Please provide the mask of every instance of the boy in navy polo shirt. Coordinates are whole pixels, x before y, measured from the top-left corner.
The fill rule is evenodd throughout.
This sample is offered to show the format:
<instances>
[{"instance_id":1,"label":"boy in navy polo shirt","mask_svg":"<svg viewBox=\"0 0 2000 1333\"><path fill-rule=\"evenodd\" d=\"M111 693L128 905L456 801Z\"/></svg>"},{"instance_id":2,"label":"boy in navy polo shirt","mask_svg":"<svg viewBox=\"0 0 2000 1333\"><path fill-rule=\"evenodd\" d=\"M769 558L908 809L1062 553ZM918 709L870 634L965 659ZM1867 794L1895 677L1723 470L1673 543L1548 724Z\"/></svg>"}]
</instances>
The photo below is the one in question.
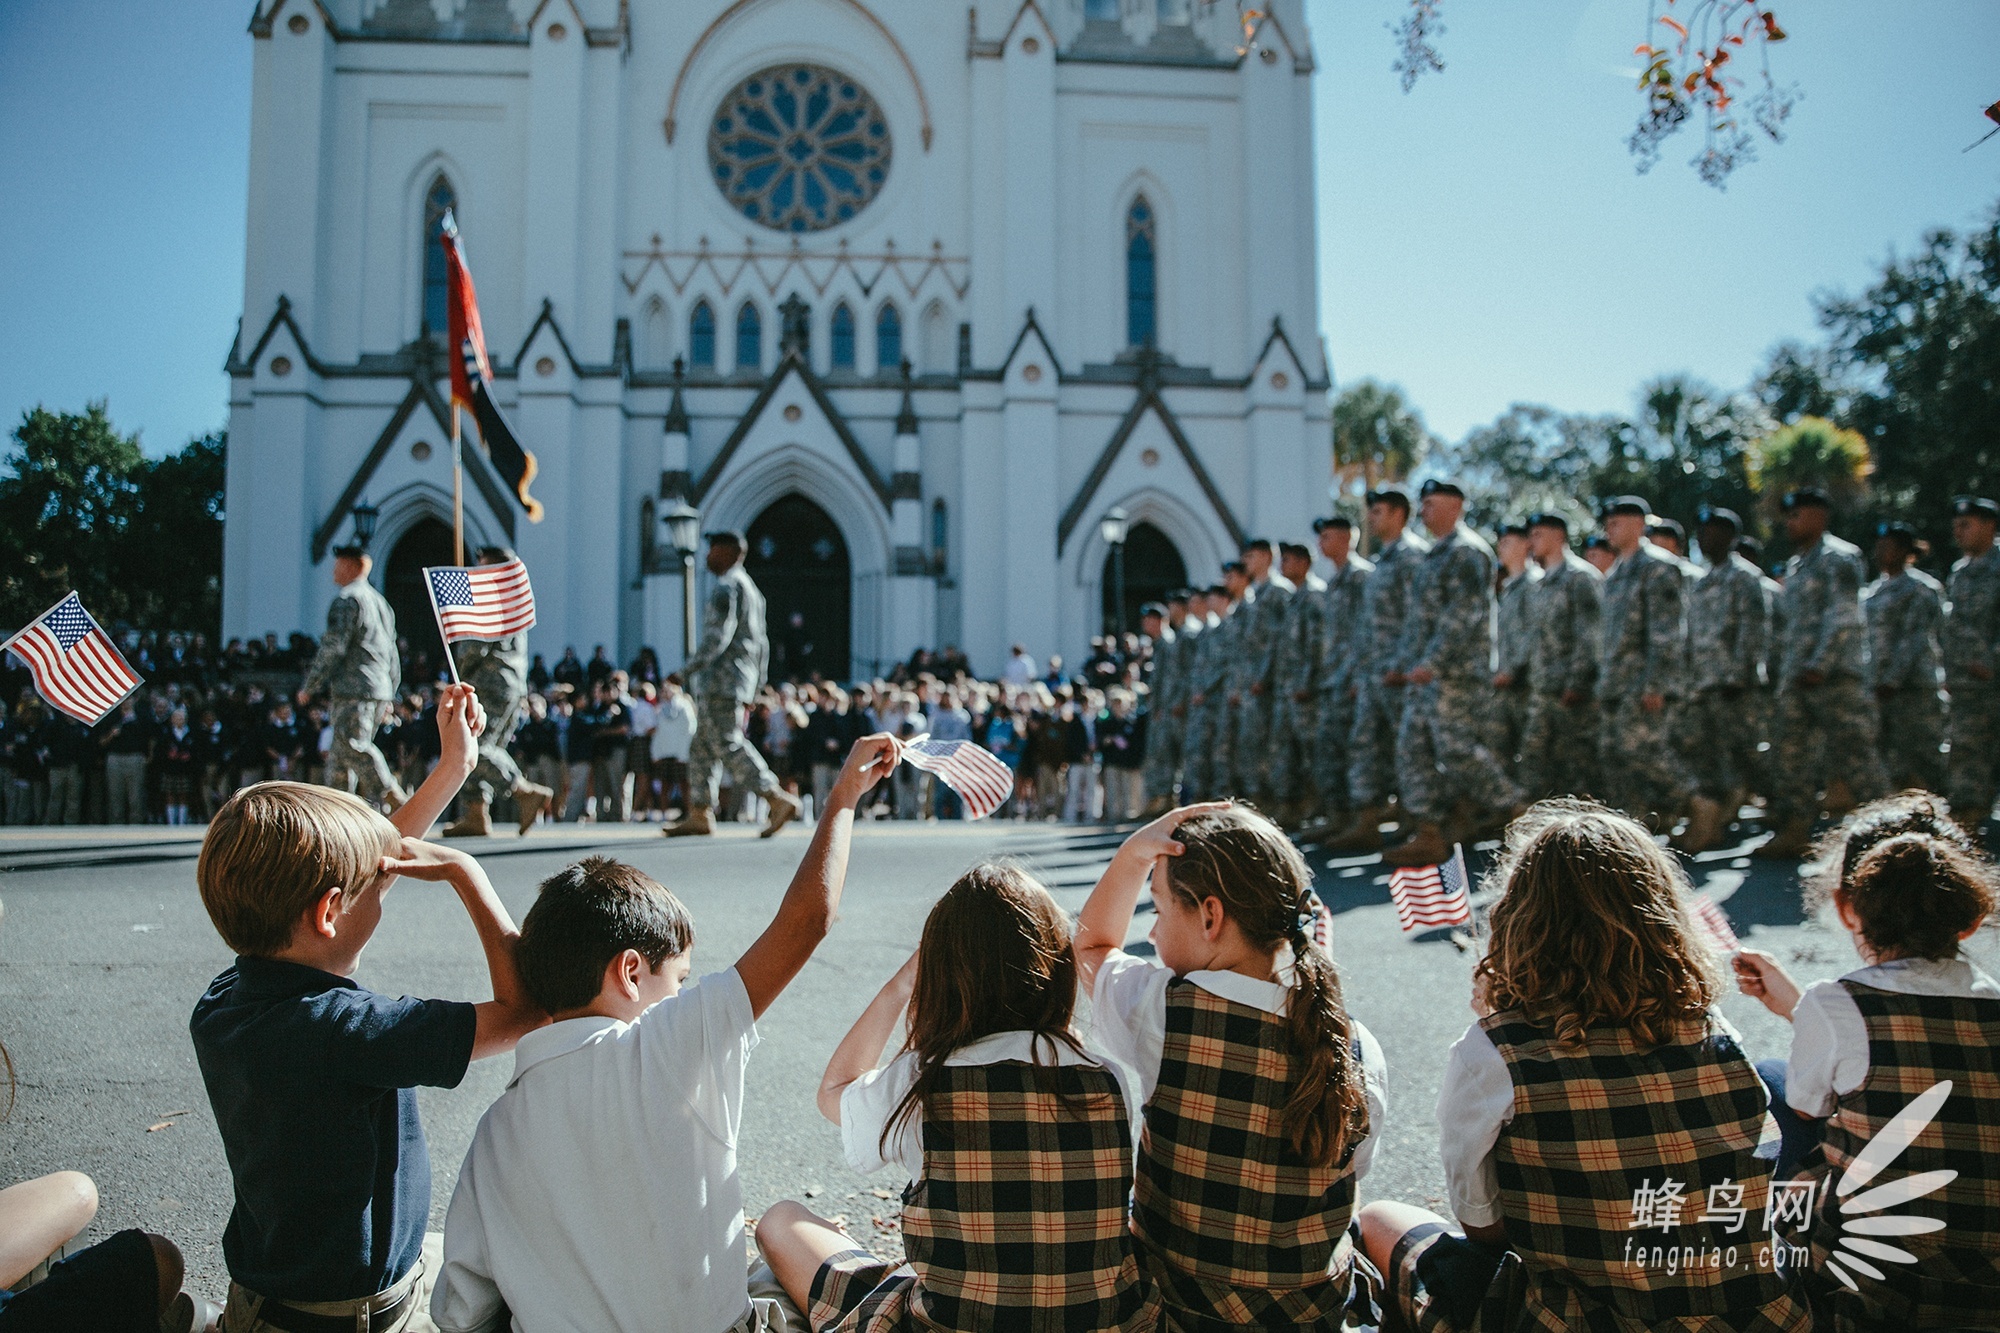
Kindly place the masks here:
<instances>
[{"instance_id":1,"label":"boy in navy polo shirt","mask_svg":"<svg viewBox=\"0 0 2000 1333\"><path fill-rule=\"evenodd\" d=\"M392 820L346 792L291 782L258 783L232 797L209 826L197 870L202 899L218 931L239 955L196 1005L190 1031L235 1184L235 1204L222 1244L232 1279L224 1333L310 1332L363 1329L384 1333L431 1327L422 1313L439 1264L424 1259L430 1199L430 1166L413 1088L456 1086L471 1060L505 1052L545 1018L526 996L515 967L516 927L478 864L461 852L418 841L470 775L484 718L470 686L444 688L437 710L442 760ZM482 941L495 999L479 1004L380 996L351 981L363 949L382 919L382 897L399 876L448 883L457 892Z\"/></svg>"}]
</instances>

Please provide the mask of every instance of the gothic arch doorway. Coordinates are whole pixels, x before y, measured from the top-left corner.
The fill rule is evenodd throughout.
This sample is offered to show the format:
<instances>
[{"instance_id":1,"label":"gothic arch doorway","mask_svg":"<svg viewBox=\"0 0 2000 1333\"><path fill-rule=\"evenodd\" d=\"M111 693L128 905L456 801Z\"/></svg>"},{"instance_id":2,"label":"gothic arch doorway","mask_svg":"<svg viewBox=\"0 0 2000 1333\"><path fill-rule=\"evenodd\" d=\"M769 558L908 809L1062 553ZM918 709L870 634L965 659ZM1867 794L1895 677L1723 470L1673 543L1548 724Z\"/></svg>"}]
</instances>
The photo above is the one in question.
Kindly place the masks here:
<instances>
[{"instance_id":1,"label":"gothic arch doorway","mask_svg":"<svg viewBox=\"0 0 2000 1333\"><path fill-rule=\"evenodd\" d=\"M769 675L773 681L802 680L817 676L830 680L844 680L850 676L852 576L849 554L842 532L823 508L796 492L782 497L763 511L749 526L746 569L765 596L771 652Z\"/></svg>"},{"instance_id":2,"label":"gothic arch doorway","mask_svg":"<svg viewBox=\"0 0 2000 1333\"><path fill-rule=\"evenodd\" d=\"M1106 633L1121 627L1133 631L1139 630L1139 610L1146 602L1163 601L1170 590L1187 586L1188 576L1183 558L1171 539L1157 526L1143 520L1130 525L1124 550L1124 598L1121 617L1118 603L1115 558L1106 554L1101 575L1102 628Z\"/></svg>"},{"instance_id":3,"label":"gothic arch doorway","mask_svg":"<svg viewBox=\"0 0 2000 1333\"><path fill-rule=\"evenodd\" d=\"M428 566L446 566L454 564L453 528L434 517L425 516L404 531L384 562L382 584L384 595L395 613L399 638L407 640L412 657L425 657L433 669L443 665L444 648L424 584L422 570ZM404 686L413 687L421 682L408 679Z\"/></svg>"}]
</instances>

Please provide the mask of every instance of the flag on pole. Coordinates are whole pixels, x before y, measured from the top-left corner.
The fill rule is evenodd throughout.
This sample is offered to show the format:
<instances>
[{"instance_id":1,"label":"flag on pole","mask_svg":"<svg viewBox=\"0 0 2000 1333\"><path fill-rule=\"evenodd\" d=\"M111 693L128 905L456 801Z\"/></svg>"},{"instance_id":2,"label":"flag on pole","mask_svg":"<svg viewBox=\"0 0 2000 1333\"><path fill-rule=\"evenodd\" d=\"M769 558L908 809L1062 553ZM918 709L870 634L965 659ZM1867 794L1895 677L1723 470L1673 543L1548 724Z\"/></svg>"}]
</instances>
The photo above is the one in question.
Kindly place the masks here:
<instances>
[{"instance_id":1,"label":"flag on pole","mask_svg":"<svg viewBox=\"0 0 2000 1333\"><path fill-rule=\"evenodd\" d=\"M1452 858L1443 864L1400 868L1393 871L1390 878L1390 891L1401 928L1405 933L1419 927L1427 928L1469 924L1471 920L1469 880L1460 846L1454 845Z\"/></svg>"},{"instance_id":2,"label":"flag on pole","mask_svg":"<svg viewBox=\"0 0 2000 1333\"><path fill-rule=\"evenodd\" d=\"M142 683L73 591L2 645L0 650L10 650L28 666L37 690L50 705L88 725L95 725Z\"/></svg>"},{"instance_id":3,"label":"flag on pole","mask_svg":"<svg viewBox=\"0 0 2000 1333\"><path fill-rule=\"evenodd\" d=\"M447 210L441 225L441 241L447 261L449 342L458 354L451 359L452 400L472 413L485 452L533 522L540 522L544 508L528 492L539 468L535 456L520 444L499 411L492 389L491 367L471 277L465 262L453 213Z\"/></svg>"},{"instance_id":4,"label":"flag on pole","mask_svg":"<svg viewBox=\"0 0 2000 1333\"><path fill-rule=\"evenodd\" d=\"M1727 955L1739 951L1741 945L1731 926L1727 916L1713 898L1705 893L1694 897L1691 905L1694 922L1717 952Z\"/></svg>"},{"instance_id":5,"label":"flag on pole","mask_svg":"<svg viewBox=\"0 0 2000 1333\"><path fill-rule=\"evenodd\" d=\"M534 599L526 566L517 558L498 564L473 567L428 567L423 571L442 636L447 644L464 639L495 640L526 631L536 623Z\"/></svg>"},{"instance_id":6,"label":"flag on pole","mask_svg":"<svg viewBox=\"0 0 2000 1333\"><path fill-rule=\"evenodd\" d=\"M918 769L933 773L964 801L970 818L979 819L991 814L1011 796L1014 784L1013 772L993 754L973 742L964 740L934 740L925 734L905 743L902 749L903 759Z\"/></svg>"}]
</instances>

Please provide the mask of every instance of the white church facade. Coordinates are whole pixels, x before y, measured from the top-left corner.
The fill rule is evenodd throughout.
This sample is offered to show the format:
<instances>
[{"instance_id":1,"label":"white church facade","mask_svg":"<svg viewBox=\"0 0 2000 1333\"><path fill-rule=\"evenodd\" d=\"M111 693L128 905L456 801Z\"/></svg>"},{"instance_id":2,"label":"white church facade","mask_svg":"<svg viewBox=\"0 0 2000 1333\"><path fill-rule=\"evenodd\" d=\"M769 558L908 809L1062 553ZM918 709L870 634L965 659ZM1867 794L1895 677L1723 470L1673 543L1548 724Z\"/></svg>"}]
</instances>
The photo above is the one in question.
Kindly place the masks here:
<instances>
[{"instance_id":1,"label":"white church facade","mask_svg":"<svg viewBox=\"0 0 2000 1333\"><path fill-rule=\"evenodd\" d=\"M406 625L425 616L417 569L450 560L451 477L439 217L453 209L477 289L502 409L537 460L545 521L531 524L465 432L467 544L510 543L530 565L540 609L534 649L682 658L680 563L660 529L665 512L691 503L707 528L743 529L771 605L774 674L872 675L921 647L963 646L981 673L997 672L1011 642L1076 658L1114 612L1101 518L1126 511L1126 606L1187 578L1207 583L1249 535L1304 541L1329 479L1327 367L1317 314L1311 54L1301 0L1271 0L1246 31L1234 5L1173 0L261 0L250 29L255 51L244 312L232 354L223 629L231 635L318 628L330 593L329 551L372 517L376 572Z\"/></svg>"}]
</instances>

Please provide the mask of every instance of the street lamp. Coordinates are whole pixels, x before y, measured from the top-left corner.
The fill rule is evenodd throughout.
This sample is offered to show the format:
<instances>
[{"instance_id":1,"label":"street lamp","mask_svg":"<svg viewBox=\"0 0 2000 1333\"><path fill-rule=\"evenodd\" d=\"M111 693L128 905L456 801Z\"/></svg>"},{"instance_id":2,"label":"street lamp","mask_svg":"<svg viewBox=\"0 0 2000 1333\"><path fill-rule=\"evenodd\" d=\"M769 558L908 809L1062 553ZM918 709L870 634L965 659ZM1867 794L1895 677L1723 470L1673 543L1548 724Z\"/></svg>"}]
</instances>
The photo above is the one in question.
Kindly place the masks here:
<instances>
[{"instance_id":1,"label":"street lamp","mask_svg":"<svg viewBox=\"0 0 2000 1333\"><path fill-rule=\"evenodd\" d=\"M1124 549L1129 527L1129 515L1120 507L1113 507L1100 519L1100 536L1110 549L1112 558L1114 594L1113 630L1121 636L1124 632L1125 590Z\"/></svg>"},{"instance_id":2,"label":"street lamp","mask_svg":"<svg viewBox=\"0 0 2000 1333\"><path fill-rule=\"evenodd\" d=\"M365 551L369 546L376 529L379 517L379 511L377 507L364 502L352 510L353 531L356 544Z\"/></svg>"},{"instance_id":3,"label":"street lamp","mask_svg":"<svg viewBox=\"0 0 2000 1333\"><path fill-rule=\"evenodd\" d=\"M700 513L682 498L674 509L665 514L660 521L665 526L670 544L681 560L683 576L684 645L683 663L692 657L696 642L696 610L694 584L694 562L700 535Z\"/></svg>"}]
</instances>

